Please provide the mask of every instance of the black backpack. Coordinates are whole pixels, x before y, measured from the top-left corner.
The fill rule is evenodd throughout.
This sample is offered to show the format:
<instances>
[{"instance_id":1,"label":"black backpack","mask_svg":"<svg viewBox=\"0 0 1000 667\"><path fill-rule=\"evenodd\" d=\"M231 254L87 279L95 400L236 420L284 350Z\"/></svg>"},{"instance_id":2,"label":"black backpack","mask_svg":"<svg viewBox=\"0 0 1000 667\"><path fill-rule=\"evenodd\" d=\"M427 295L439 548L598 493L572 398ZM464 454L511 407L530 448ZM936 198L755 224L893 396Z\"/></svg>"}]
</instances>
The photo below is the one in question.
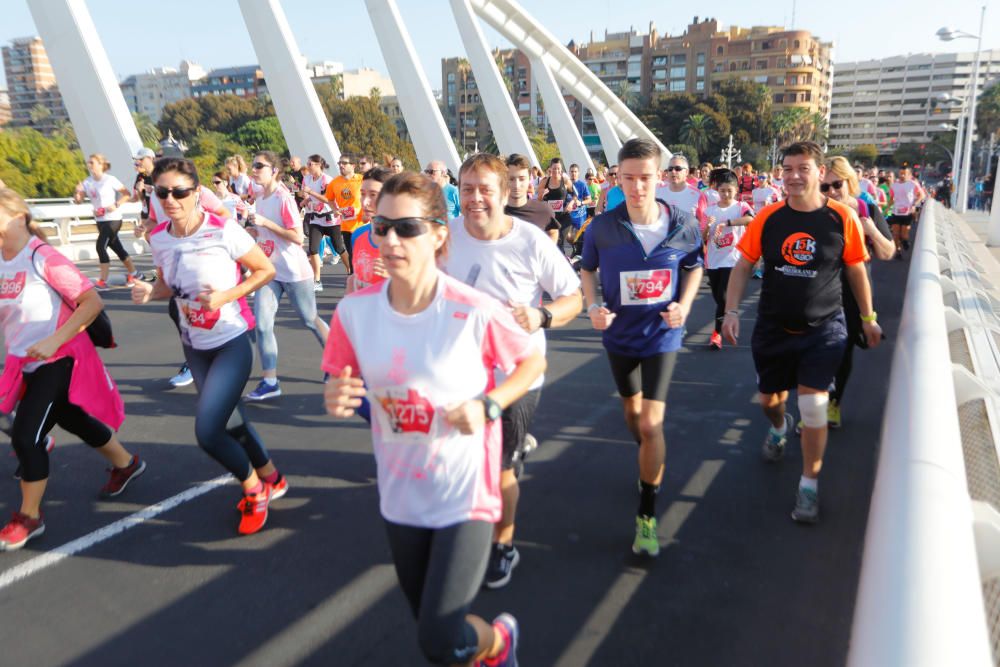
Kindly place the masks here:
<instances>
[{"instance_id":1,"label":"black backpack","mask_svg":"<svg viewBox=\"0 0 1000 667\"><path fill-rule=\"evenodd\" d=\"M93 322L87 327L86 332L95 346L103 348L114 348L118 346L114 338L111 321L106 311L102 309ZM43 272L39 270L35 262L35 256L42 245L38 245L33 251L31 257L32 266L39 277L48 284ZM75 310L75 304L66 303L73 310Z\"/></svg>"}]
</instances>

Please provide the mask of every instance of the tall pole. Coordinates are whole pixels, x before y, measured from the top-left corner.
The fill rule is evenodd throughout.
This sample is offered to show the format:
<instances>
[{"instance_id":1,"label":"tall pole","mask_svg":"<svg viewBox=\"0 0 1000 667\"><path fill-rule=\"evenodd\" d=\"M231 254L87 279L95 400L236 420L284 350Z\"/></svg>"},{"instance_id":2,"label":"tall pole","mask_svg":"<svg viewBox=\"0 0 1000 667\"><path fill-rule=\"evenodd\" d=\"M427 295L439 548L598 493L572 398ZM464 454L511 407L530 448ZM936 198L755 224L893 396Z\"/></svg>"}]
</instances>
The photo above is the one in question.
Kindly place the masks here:
<instances>
[{"instance_id":1,"label":"tall pole","mask_svg":"<svg viewBox=\"0 0 1000 667\"><path fill-rule=\"evenodd\" d=\"M952 194L952 208L955 209L959 200L958 193L960 186L960 182L961 174L964 169L961 152L963 133L965 125L965 119L964 108L967 98L961 103L960 112L954 147L952 178L953 183Z\"/></svg>"},{"instance_id":2,"label":"tall pole","mask_svg":"<svg viewBox=\"0 0 1000 667\"><path fill-rule=\"evenodd\" d=\"M965 139L965 147L963 151L963 160L964 164L956 209L960 213L965 213L968 200L969 175L972 170L972 139L975 129L975 117L977 104L978 84L978 76L981 58L982 38L986 6L982 6L980 28L977 41L977 48L971 83L970 100L967 128Z\"/></svg>"}]
</instances>

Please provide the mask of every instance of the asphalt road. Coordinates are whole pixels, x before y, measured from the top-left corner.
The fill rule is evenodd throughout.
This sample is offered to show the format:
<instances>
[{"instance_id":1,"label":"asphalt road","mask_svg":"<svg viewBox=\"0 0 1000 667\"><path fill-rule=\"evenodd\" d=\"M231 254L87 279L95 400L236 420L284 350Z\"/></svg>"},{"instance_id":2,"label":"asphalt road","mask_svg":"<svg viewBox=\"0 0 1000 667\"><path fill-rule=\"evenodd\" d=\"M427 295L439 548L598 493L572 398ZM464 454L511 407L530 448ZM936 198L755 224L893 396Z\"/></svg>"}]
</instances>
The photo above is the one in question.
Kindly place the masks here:
<instances>
[{"instance_id":1,"label":"asphalt road","mask_svg":"<svg viewBox=\"0 0 1000 667\"><path fill-rule=\"evenodd\" d=\"M744 345L715 352L707 349L712 305L706 282L693 311L671 389L667 415L667 475L658 503L662 552L654 562L637 561L630 553L636 503L636 448L627 435L599 338L583 317L550 335L548 380L532 430L541 445L526 463L516 543L523 557L508 588L480 594L474 611L488 618L503 610L516 614L522 626L521 663L530 667L594 665L840 665L845 662L892 350L902 300L906 263L894 262L875 266L876 303L889 344L859 354L844 406L844 427L832 435L821 485L823 517L818 526L800 526L789 520L801 459L795 440L782 464L764 464L758 453L767 426L755 402L754 374L748 347L752 315L744 321ZM320 349L284 302L279 317L281 399L247 409L291 486L288 496L274 503L267 528L251 538L236 535L236 485L196 486L224 472L193 443L194 387L173 391L166 382L182 360L179 342L162 304L135 308L124 289L105 294L120 348L102 353L125 398L128 416L120 438L148 461L148 471L115 503L95 499L106 475L101 458L58 429L45 508L47 533L18 552L0 555L0 665L346 665L420 665L414 625L394 577L378 506L368 431L362 421L336 422L322 414ZM5 517L19 505L17 485L8 479L17 462L4 456L0 463L0 511ZM193 496L119 532L115 522L186 491ZM327 317L343 290L342 268L329 266L320 310ZM94 532L113 524L112 535L94 544Z\"/></svg>"}]
</instances>

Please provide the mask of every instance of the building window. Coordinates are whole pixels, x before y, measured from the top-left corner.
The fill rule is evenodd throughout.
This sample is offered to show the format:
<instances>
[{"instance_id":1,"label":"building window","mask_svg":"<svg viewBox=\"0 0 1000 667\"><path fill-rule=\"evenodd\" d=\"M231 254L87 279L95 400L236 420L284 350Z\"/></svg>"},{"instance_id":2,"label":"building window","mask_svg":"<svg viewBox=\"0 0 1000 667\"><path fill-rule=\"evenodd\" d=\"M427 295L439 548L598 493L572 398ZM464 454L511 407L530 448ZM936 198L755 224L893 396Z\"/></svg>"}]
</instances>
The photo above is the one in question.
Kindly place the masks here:
<instances>
[{"instance_id":1,"label":"building window","mask_svg":"<svg viewBox=\"0 0 1000 667\"><path fill-rule=\"evenodd\" d=\"M696 90L699 91L703 91L705 88L705 84L704 80L698 80L696 83Z\"/></svg>"},{"instance_id":2,"label":"building window","mask_svg":"<svg viewBox=\"0 0 1000 667\"><path fill-rule=\"evenodd\" d=\"M667 56L658 56L653 58L652 64L655 68L655 66L663 66L667 65Z\"/></svg>"},{"instance_id":3,"label":"building window","mask_svg":"<svg viewBox=\"0 0 1000 667\"><path fill-rule=\"evenodd\" d=\"M657 69L659 70L654 70L653 75L654 80L666 80L666 70L662 69Z\"/></svg>"},{"instance_id":4,"label":"building window","mask_svg":"<svg viewBox=\"0 0 1000 667\"><path fill-rule=\"evenodd\" d=\"M696 76L701 77L703 77L705 73L705 69L704 65L699 65L696 69Z\"/></svg>"},{"instance_id":5,"label":"building window","mask_svg":"<svg viewBox=\"0 0 1000 667\"><path fill-rule=\"evenodd\" d=\"M768 65L767 60L758 60L756 63L756 69L767 69Z\"/></svg>"},{"instance_id":6,"label":"building window","mask_svg":"<svg viewBox=\"0 0 1000 667\"><path fill-rule=\"evenodd\" d=\"M696 63L699 65L704 65L705 63L705 53L698 53L696 56Z\"/></svg>"},{"instance_id":7,"label":"building window","mask_svg":"<svg viewBox=\"0 0 1000 667\"><path fill-rule=\"evenodd\" d=\"M687 68L682 66L680 67L670 67L670 78L683 78L686 76Z\"/></svg>"},{"instance_id":8,"label":"building window","mask_svg":"<svg viewBox=\"0 0 1000 667\"><path fill-rule=\"evenodd\" d=\"M800 41L798 40L794 40L793 43L793 48L795 49L799 49L800 47Z\"/></svg>"},{"instance_id":9,"label":"building window","mask_svg":"<svg viewBox=\"0 0 1000 667\"><path fill-rule=\"evenodd\" d=\"M776 104L780 104L784 103L784 95L780 93L777 93L773 95L773 102Z\"/></svg>"},{"instance_id":10,"label":"building window","mask_svg":"<svg viewBox=\"0 0 1000 667\"><path fill-rule=\"evenodd\" d=\"M735 62L731 62L729 68L729 72L733 72L737 71L737 63Z\"/></svg>"},{"instance_id":11,"label":"building window","mask_svg":"<svg viewBox=\"0 0 1000 667\"><path fill-rule=\"evenodd\" d=\"M669 90L672 92L684 92L686 88L685 81L683 80L672 80L669 84Z\"/></svg>"},{"instance_id":12,"label":"building window","mask_svg":"<svg viewBox=\"0 0 1000 667\"><path fill-rule=\"evenodd\" d=\"M686 54L674 54L672 57L672 63L675 65L681 65L686 64Z\"/></svg>"},{"instance_id":13,"label":"building window","mask_svg":"<svg viewBox=\"0 0 1000 667\"><path fill-rule=\"evenodd\" d=\"M717 46L717 55L721 55L720 56L724 54L724 48L723 46L719 46L718 48Z\"/></svg>"},{"instance_id":14,"label":"building window","mask_svg":"<svg viewBox=\"0 0 1000 667\"><path fill-rule=\"evenodd\" d=\"M766 75L759 75L754 78L754 79L756 83L765 84L769 83L768 82L768 76Z\"/></svg>"}]
</instances>

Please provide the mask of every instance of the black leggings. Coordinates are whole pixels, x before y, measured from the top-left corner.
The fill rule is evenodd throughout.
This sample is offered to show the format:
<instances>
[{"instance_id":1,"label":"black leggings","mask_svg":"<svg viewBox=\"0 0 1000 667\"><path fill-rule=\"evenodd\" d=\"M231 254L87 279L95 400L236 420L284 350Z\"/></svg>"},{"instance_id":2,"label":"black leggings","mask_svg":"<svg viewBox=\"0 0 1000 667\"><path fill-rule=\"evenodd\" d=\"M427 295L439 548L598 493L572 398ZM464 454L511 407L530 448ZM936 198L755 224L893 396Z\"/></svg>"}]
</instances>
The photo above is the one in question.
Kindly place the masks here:
<instances>
[{"instance_id":1,"label":"black leggings","mask_svg":"<svg viewBox=\"0 0 1000 667\"><path fill-rule=\"evenodd\" d=\"M24 394L18 406L10 433L11 441L22 469L22 481L33 482L47 479L49 475L49 459L44 444L47 434L57 424L93 448L99 448L108 444L113 435L111 429L85 412L82 408L69 402L68 395L74 360L68 356L43 365L33 372L23 374L25 386Z\"/></svg>"},{"instance_id":2,"label":"black leggings","mask_svg":"<svg viewBox=\"0 0 1000 667\"><path fill-rule=\"evenodd\" d=\"M195 434L199 446L242 482L249 478L252 470L266 466L270 458L257 433L246 419L240 397L252 369L253 353L248 334L244 333L219 347L209 350L198 350L184 344L184 354L199 394L195 418Z\"/></svg>"},{"instance_id":3,"label":"black leggings","mask_svg":"<svg viewBox=\"0 0 1000 667\"><path fill-rule=\"evenodd\" d=\"M107 251L109 247L114 251L118 258L123 262L129 258L129 255L122 244L118 236L122 223L121 219L111 221L97 221L98 233L98 237L96 243L96 250L100 263L105 264L111 263Z\"/></svg>"},{"instance_id":4,"label":"black leggings","mask_svg":"<svg viewBox=\"0 0 1000 667\"><path fill-rule=\"evenodd\" d=\"M321 242L324 237L329 238L335 252L342 255L346 250L344 239L339 226L325 226L309 222L308 227L308 238L309 244L308 253L310 256L319 254L321 249ZM317 216L321 218L324 216Z\"/></svg>"},{"instance_id":5,"label":"black leggings","mask_svg":"<svg viewBox=\"0 0 1000 667\"><path fill-rule=\"evenodd\" d=\"M348 269L349 273L353 273L353 244L352 239L353 231L349 232L342 229L341 230L342 239L348 255Z\"/></svg>"},{"instance_id":6,"label":"black leggings","mask_svg":"<svg viewBox=\"0 0 1000 667\"><path fill-rule=\"evenodd\" d=\"M469 521L438 529L423 528L398 524L386 520L385 524L398 580L418 623L418 641L424 656L434 664L464 664L473 658L478 649L478 639L474 628L465 618L480 588L485 574L494 524L482 521Z\"/></svg>"},{"instance_id":7,"label":"black leggings","mask_svg":"<svg viewBox=\"0 0 1000 667\"><path fill-rule=\"evenodd\" d=\"M730 275L732 270L731 268L719 268L707 270L712 295L716 304L715 317L715 333L721 333L721 327L725 312L726 297Z\"/></svg>"}]
</instances>

